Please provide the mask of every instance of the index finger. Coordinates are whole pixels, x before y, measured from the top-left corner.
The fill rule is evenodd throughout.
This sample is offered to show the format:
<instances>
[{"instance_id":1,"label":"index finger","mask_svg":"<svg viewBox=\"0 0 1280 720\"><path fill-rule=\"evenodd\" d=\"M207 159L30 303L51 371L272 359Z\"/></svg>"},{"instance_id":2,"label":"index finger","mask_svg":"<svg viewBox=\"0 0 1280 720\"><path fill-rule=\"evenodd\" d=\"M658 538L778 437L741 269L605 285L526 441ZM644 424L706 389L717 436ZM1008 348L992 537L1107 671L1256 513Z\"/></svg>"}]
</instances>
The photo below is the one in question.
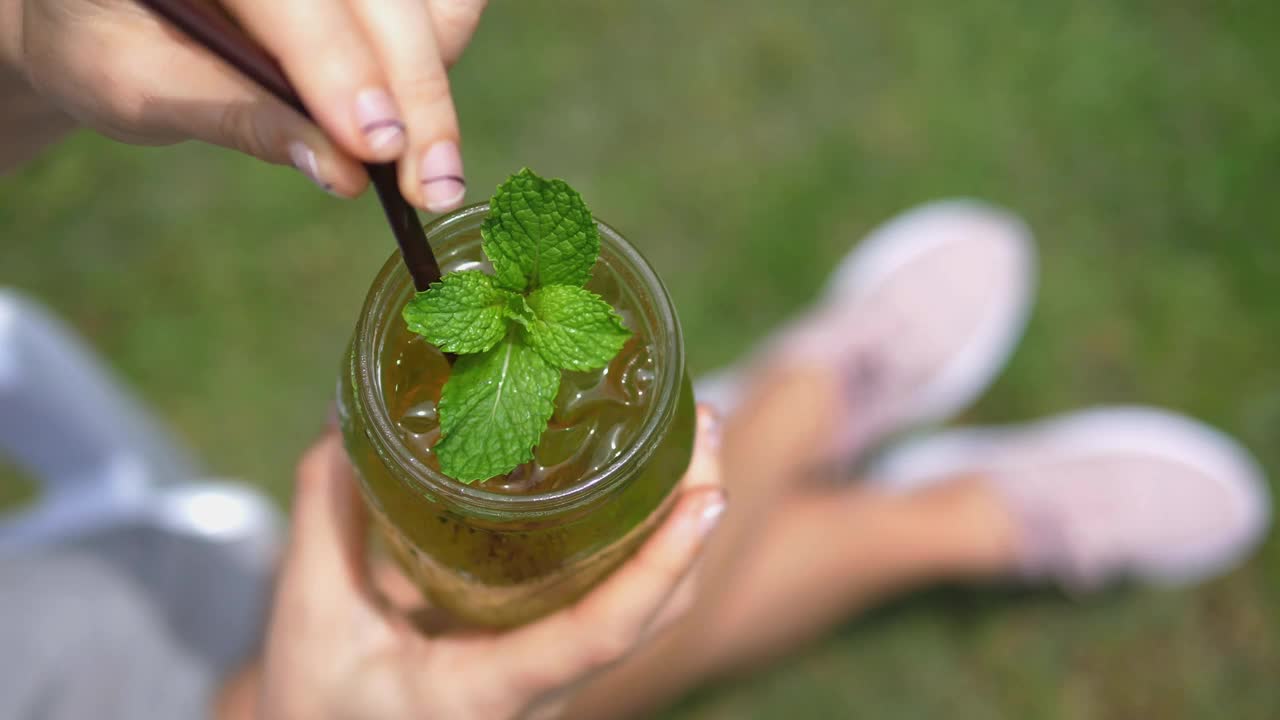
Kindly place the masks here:
<instances>
[{"instance_id":1,"label":"index finger","mask_svg":"<svg viewBox=\"0 0 1280 720\"><path fill-rule=\"evenodd\" d=\"M459 145L459 129L448 77L428 8L419 0L348 0L349 7L370 38L404 117L408 149L398 169L402 194L412 203L435 213L447 212L459 206L464 198L466 185Z\"/></svg>"},{"instance_id":2,"label":"index finger","mask_svg":"<svg viewBox=\"0 0 1280 720\"><path fill-rule=\"evenodd\" d=\"M224 4L279 61L318 124L346 152L365 161L390 161L400 157L405 147L404 123L373 49L347 6L338 0L223 0Z\"/></svg>"}]
</instances>

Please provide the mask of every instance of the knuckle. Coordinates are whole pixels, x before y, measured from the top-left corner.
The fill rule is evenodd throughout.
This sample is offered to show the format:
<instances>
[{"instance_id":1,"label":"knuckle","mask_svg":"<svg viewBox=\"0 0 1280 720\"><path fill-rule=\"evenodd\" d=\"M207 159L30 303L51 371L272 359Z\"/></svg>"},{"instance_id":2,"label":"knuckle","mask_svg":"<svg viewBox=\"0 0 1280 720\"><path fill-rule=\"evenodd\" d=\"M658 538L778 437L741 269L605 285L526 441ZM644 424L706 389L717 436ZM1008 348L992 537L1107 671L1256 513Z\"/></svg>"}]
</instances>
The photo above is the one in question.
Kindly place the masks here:
<instances>
[{"instance_id":1,"label":"knuckle","mask_svg":"<svg viewBox=\"0 0 1280 720\"><path fill-rule=\"evenodd\" d=\"M446 67L451 67L459 60L476 29L487 4L484 0L432 0L430 9L433 26L441 59Z\"/></svg>"},{"instance_id":2,"label":"knuckle","mask_svg":"<svg viewBox=\"0 0 1280 720\"><path fill-rule=\"evenodd\" d=\"M618 620L598 634L595 640L586 646L585 666L589 670L596 670L608 667L623 659L638 643L640 635L640 624L629 618Z\"/></svg>"},{"instance_id":3,"label":"knuckle","mask_svg":"<svg viewBox=\"0 0 1280 720\"><path fill-rule=\"evenodd\" d=\"M330 467L331 450L327 442L322 442L313 445L304 453L299 461L296 471L296 481L299 489L321 484L329 471Z\"/></svg>"},{"instance_id":4,"label":"knuckle","mask_svg":"<svg viewBox=\"0 0 1280 720\"><path fill-rule=\"evenodd\" d=\"M438 110L451 105L449 80L441 67L438 71L424 71L407 78L400 83L399 93L405 101L406 111L417 110L418 112Z\"/></svg>"},{"instance_id":5,"label":"knuckle","mask_svg":"<svg viewBox=\"0 0 1280 720\"><path fill-rule=\"evenodd\" d=\"M102 69L100 91L98 98L98 115L115 126L136 131L143 131L147 124L147 108L150 103L147 94L122 79L130 77L128 69L116 73L110 64Z\"/></svg>"},{"instance_id":6,"label":"knuckle","mask_svg":"<svg viewBox=\"0 0 1280 720\"><path fill-rule=\"evenodd\" d=\"M525 697L535 697L559 686L562 682L560 675L555 668L545 665L537 667L526 667L512 674L507 680L507 687L515 691L518 696ZM495 713L485 717L503 717L500 713Z\"/></svg>"},{"instance_id":7,"label":"knuckle","mask_svg":"<svg viewBox=\"0 0 1280 720\"><path fill-rule=\"evenodd\" d=\"M335 90L344 90L364 85L363 79L375 74L373 65L367 54L346 46L340 46L309 60L300 75L314 83L314 87L324 93Z\"/></svg>"},{"instance_id":8,"label":"knuckle","mask_svg":"<svg viewBox=\"0 0 1280 720\"><path fill-rule=\"evenodd\" d=\"M145 34L149 16L139 13L102 13L103 8L77 6L76 10L57 11L58 3L42 10L53 15L41 16L41 21L54 23L57 33L31 33L20 49L25 59L25 79L42 94L57 98L78 120L119 138L148 141L151 136L166 129L149 127L163 124L155 111L156 97L147 91L161 85L157 81L167 69L163 61L165 52L146 42L137 42L138 33Z\"/></svg>"},{"instance_id":9,"label":"knuckle","mask_svg":"<svg viewBox=\"0 0 1280 720\"><path fill-rule=\"evenodd\" d=\"M157 67L164 67L154 52L143 52L127 46L115 47L109 45L103 57L94 58L91 65L83 65L78 69L95 88L101 105L102 111L118 125L141 131L145 129L149 119L149 109L157 104L156 99L145 88L154 88L155 84L151 80L155 75Z\"/></svg>"},{"instance_id":10,"label":"knuckle","mask_svg":"<svg viewBox=\"0 0 1280 720\"><path fill-rule=\"evenodd\" d=\"M270 158L273 154L271 145L260 131L253 107L247 103L229 103L218 110L219 114L217 121L217 135L227 146L250 155L265 159Z\"/></svg>"}]
</instances>

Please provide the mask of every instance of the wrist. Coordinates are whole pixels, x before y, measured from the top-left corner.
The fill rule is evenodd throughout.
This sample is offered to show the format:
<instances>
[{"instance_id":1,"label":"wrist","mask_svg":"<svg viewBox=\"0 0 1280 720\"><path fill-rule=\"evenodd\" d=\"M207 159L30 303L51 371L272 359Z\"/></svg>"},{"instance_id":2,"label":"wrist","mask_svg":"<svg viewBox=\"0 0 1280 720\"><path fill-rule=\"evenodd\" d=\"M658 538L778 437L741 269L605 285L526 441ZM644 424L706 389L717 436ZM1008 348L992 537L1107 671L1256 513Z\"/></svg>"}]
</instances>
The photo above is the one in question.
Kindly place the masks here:
<instances>
[{"instance_id":1,"label":"wrist","mask_svg":"<svg viewBox=\"0 0 1280 720\"><path fill-rule=\"evenodd\" d=\"M24 54L22 38L23 30L23 10L24 0L0 0L0 73L10 74L20 77L25 77L22 60Z\"/></svg>"}]
</instances>

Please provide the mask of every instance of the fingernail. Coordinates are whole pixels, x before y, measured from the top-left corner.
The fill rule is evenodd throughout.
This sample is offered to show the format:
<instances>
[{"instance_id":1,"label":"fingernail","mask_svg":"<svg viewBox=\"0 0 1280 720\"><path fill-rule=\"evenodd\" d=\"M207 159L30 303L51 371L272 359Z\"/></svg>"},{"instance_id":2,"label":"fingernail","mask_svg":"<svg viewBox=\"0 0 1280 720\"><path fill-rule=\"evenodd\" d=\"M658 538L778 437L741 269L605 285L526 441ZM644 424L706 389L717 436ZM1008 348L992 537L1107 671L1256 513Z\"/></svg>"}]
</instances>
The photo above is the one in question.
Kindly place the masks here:
<instances>
[{"instance_id":1,"label":"fingernail","mask_svg":"<svg viewBox=\"0 0 1280 720\"><path fill-rule=\"evenodd\" d=\"M355 102L356 119L372 150L382 159L389 160L403 152L406 140L405 129L392 98L385 90L374 88L361 90L357 95Z\"/></svg>"},{"instance_id":2,"label":"fingernail","mask_svg":"<svg viewBox=\"0 0 1280 720\"><path fill-rule=\"evenodd\" d=\"M451 141L441 141L432 145L423 155L420 175L423 188L423 198L426 209L436 213L446 212L457 208L462 202L466 188L460 155L457 144Z\"/></svg>"},{"instance_id":3,"label":"fingernail","mask_svg":"<svg viewBox=\"0 0 1280 720\"><path fill-rule=\"evenodd\" d=\"M716 489L707 493L708 497L703 500L703 505L699 513L697 523L697 529L700 535L706 536L718 525L726 507L726 499L722 490Z\"/></svg>"},{"instance_id":4,"label":"fingernail","mask_svg":"<svg viewBox=\"0 0 1280 720\"><path fill-rule=\"evenodd\" d=\"M325 182L320 176L317 155L301 141L292 141L288 147L289 156L294 166L320 188L328 193L336 195L332 184Z\"/></svg>"}]
</instances>

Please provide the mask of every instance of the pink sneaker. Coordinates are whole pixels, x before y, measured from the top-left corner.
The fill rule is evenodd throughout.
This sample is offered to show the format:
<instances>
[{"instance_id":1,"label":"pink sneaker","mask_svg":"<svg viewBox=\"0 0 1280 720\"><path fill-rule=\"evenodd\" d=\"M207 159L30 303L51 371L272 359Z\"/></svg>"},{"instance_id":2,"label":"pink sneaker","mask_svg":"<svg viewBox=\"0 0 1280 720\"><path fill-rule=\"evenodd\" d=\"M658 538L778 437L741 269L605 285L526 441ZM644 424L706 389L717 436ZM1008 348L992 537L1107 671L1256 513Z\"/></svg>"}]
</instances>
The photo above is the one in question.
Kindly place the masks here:
<instances>
[{"instance_id":1,"label":"pink sneaker","mask_svg":"<svg viewBox=\"0 0 1280 720\"><path fill-rule=\"evenodd\" d=\"M1004 498L1020 532L1020 574L1031 579L1051 579L1073 591L1089 591L1123 575L1162 585L1191 584L1225 572L1238 565L1265 536L1270 524L1270 499L1263 473L1251 456L1226 435L1183 416L1148 408L1110 408L1084 411L1018 428L962 429L922 438L889 451L868 473L870 486L905 492L959 476L984 478Z\"/></svg>"},{"instance_id":2,"label":"pink sneaker","mask_svg":"<svg viewBox=\"0 0 1280 720\"><path fill-rule=\"evenodd\" d=\"M974 401L992 382L1015 348L1029 315L1034 289L1035 254L1029 230L1019 219L1003 211L974 201L944 201L916 208L877 228L844 259L831 276L824 298L810 311L773 335L748 365L763 363L823 364L835 367L846 381L847 421L836 428L832 451L838 457L850 458L891 434L914 426L945 421ZM696 395L726 416L737 406L748 369L737 366L698 381Z\"/></svg>"}]
</instances>

